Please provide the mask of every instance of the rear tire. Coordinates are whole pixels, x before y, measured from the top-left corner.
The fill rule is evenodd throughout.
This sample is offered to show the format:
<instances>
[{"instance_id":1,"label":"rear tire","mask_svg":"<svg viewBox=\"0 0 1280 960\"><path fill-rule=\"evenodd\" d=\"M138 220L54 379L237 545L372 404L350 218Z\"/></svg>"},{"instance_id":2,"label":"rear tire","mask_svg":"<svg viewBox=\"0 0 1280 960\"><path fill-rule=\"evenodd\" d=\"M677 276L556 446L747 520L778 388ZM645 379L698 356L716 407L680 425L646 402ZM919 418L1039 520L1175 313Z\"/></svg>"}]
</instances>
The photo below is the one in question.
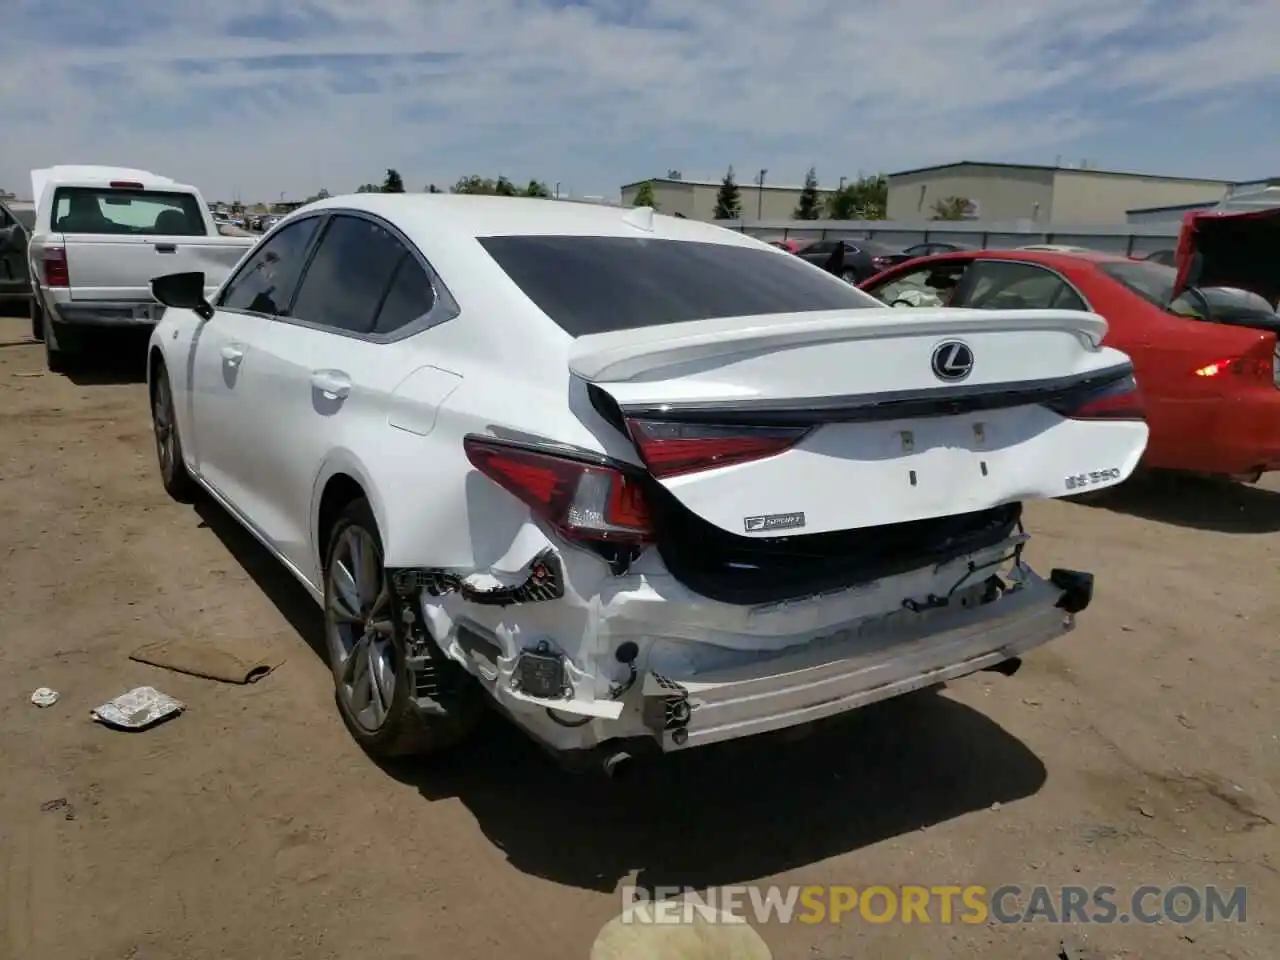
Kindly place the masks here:
<instances>
[{"instance_id":1,"label":"rear tire","mask_svg":"<svg viewBox=\"0 0 1280 960\"><path fill-rule=\"evenodd\" d=\"M42 316L41 321L41 331L45 349L46 365L50 372L65 373L73 369L76 356L74 350L75 345L74 333Z\"/></svg>"},{"instance_id":2,"label":"rear tire","mask_svg":"<svg viewBox=\"0 0 1280 960\"><path fill-rule=\"evenodd\" d=\"M335 685L335 697L339 712L353 739L373 758L391 759L437 752L461 741L479 718L470 698L464 698L454 716L427 715L413 701L413 675L407 664L409 646L406 628L398 615L389 578L383 563L383 546L369 501L362 498L348 503L335 522L329 537L323 575L326 650ZM436 648L433 652L448 667L462 669Z\"/></svg>"},{"instance_id":3,"label":"rear tire","mask_svg":"<svg viewBox=\"0 0 1280 960\"><path fill-rule=\"evenodd\" d=\"M153 432L155 437L158 463L164 488L173 499L181 503L192 503L197 493L197 487L185 464L183 449L175 417L171 387L165 366L160 362L153 379L152 396Z\"/></svg>"},{"instance_id":4,"label":"rear tire","mask_svg":"<svg viewBox=\"0 0 1280 960\"><path fill-rule=\"evenodd\" d=\"M44 319L43 312L33 294L29 304L29 310L31 325L31 336L34 341L40 342L44 340Z\"/></svg>"}]
</instances>

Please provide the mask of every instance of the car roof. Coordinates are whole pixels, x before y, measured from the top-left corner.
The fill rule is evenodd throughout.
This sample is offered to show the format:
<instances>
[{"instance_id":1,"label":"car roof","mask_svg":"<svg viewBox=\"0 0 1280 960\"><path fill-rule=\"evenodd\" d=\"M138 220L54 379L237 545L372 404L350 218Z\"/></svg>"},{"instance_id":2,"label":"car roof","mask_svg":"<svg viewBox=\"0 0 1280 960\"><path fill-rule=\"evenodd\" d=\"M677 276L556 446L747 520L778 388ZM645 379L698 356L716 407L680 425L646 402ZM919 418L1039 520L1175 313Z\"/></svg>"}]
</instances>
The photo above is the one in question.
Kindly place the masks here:
<instances>
[{"instance_id":1,"label":"car roof","mask_svg":"<svg viewBox=\"0 0 1280 960\"><path fill-rule=\"evenodd\" d=\"M362 211L385 218L413 237L447 234L453 237L540 236L577 236L651 238L709 242L730 245L768 247L767 243L745 234L704 222L649 212L644 209L538 198L451 194L394 194L366 193L327 198L300 208L292 216L329 209L348 209Z\"/></svg>"},{"instance_id":2,"label":"car roof","mask_svg":"<svg viewBox=\"0 0 1280 960\"><path fill-rule=\"evenodd\" d=\"M1094 263L1133 262L1126 256L1099 251L1079 252L1067 252L1055 250L987 249L980 248L939 254L918 259L942 261L967 260L976 258L1005 260L1041 263L1048 266L1077 265L1081 263Z\"/></svg>"}]
</instances>

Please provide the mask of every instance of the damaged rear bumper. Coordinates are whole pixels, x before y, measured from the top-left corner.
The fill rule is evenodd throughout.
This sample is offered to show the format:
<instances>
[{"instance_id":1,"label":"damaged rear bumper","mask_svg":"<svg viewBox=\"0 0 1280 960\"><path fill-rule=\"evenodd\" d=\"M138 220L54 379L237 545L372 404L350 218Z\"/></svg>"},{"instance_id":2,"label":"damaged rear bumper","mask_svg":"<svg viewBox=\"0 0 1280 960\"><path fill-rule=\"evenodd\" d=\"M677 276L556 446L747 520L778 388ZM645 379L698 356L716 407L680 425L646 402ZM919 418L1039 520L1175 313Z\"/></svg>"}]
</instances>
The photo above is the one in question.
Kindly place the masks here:
<instances>
[{"instance_id":1,"label":"damaged rear bumper","mask_svg":"<svg viewBox=\"0 0 1280 960\"><path fill-rule=\"evenodd\" d=\"M962 609L933 611L925 621L870 636L863 635L810 646L740 668L681 678L645 674L643 691L645 723L664 753L769 732L837 715L873 703L978 672L1019 655L1073 630L1075 614L1089 605L1093 578L1070 571L1055 571L1048 581L1024 567L1022 581L994 603Z\"/></svg>"}]
</instances>

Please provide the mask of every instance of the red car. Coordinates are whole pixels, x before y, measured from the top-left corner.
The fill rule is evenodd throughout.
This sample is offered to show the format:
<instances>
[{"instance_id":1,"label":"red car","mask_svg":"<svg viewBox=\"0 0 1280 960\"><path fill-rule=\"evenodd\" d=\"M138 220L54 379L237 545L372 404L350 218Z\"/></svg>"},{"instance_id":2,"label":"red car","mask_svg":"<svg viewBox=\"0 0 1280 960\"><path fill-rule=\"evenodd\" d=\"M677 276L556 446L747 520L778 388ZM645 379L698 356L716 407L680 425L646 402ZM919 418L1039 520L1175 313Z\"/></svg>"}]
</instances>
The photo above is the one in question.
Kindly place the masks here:
<instances>
[{"instance_id":1,"label":"red car","mask_svg":"<svg viewBox=\"0 0 1280 960\"><path fill-rule=\"evenodd\" d=\"M1116 255L1005 250L961 252L908 261L860 284L861 288L894 307L943 306L993 309L1010 308L1090 310L1110 322L1105 343L1130 355L1145 399L1150 436L1143 466L1229 476L1255 481L1263 472L1280 469L1280 354L1277 347L1280 318L1273 309L1280 291L1272 265L1280 259L1280 219L1278 215L1264 231L1258 224L1236 236L1218 227L1188 224L1179 251L1184 270ZM1269 263L1256 250L1264 239L1272 255Z\"/></svg>"}]
</instances>

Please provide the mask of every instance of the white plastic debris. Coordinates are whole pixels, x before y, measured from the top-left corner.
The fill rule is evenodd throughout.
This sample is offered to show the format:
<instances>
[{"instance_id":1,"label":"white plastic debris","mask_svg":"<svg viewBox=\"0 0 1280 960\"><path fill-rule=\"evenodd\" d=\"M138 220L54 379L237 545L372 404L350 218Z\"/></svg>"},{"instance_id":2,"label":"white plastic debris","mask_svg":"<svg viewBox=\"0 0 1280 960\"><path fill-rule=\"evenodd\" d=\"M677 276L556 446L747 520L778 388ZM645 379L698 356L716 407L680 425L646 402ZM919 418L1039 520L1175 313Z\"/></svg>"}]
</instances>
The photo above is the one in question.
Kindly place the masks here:
<instances>
[{"instance_id":1,"label":"white plastic debris","mask_svg":"<svg viewBox=\"0 0 1280 960\"><path fill-rule=\"evenodd\" d=\"M91 711L92 718L114 728L129 730L140 730L185 711L185 704L151 687L139 687L117 697Z\"/></svg>"},{"instance_id":2,"label":"white plastic debris","mask_svg":"<svg viewBox=\"0 0 1280 960\"><path fill-rule=\"evenodd\" d=\"M59 699L59 694L55 691L46 687L40 687L33 692L30 699L32 704L38 707L44 708L54 705Z\"/></svg>"}]
</instances>

